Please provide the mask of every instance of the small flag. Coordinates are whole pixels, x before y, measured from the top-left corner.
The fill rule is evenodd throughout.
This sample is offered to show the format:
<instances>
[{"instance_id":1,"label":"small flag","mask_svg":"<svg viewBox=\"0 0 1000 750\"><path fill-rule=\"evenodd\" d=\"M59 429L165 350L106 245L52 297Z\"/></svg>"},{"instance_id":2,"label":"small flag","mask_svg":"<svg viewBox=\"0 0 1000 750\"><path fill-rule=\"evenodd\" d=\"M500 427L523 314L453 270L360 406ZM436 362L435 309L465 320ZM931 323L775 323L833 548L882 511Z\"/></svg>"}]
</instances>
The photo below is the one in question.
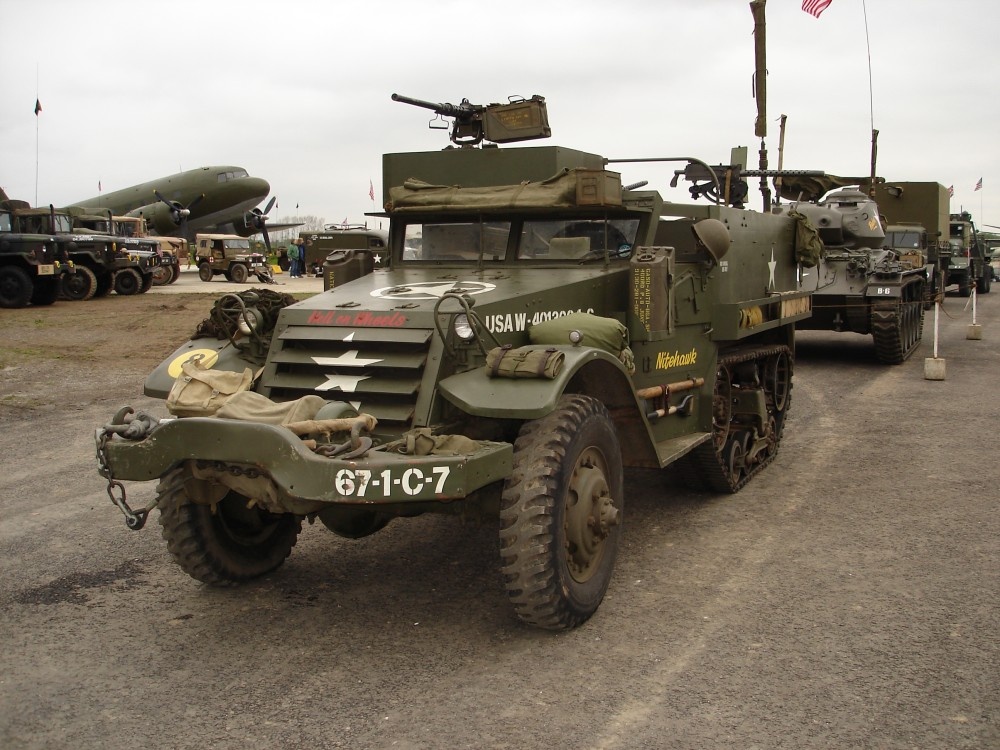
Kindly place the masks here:
<instances>
[{"instance_id":1,"label":"small flag","mask_svg":"<svg viewBox=\"0 0 1000 750\"><path fill-rule=\"evenodd\" d=\"M37 116L42 110L39 99L36 98L36 101L34 109L34 114Z\"/></svg>"},{"instance_id":2,"label":"small flag","mask_svg":"<svg viewBox=\"0 0 1000 750\"><path fill-rule=\"evenodd\" d=\"M376 200L375 199L374 189L372 181L370 179L370 183L369 196L372 201Z\"/></svg>"},{"instance_id":3,"label":"small flag","mask_svg":"<svg viewBox=\"0 0 1000 750\"><path fill-rule=\"evenodd\" d=\"M99 193L100 192L102 192L102 188L101 181L99 181L98 186Z\"/></svg>"},{"instance_id":4,"label":"small flag","mask_svg":"<svg viewBox=\"0 0 1000 750\"><path fill-rule=\"evenodd\" d=\"M296 206L296 210L297 212L299 208L299 204L297 202Z\"/></svg>"},{"instance_id":5,"label":"small flag","mask_svg":"<svg viewBox=\"0 0 1000 750\"><path fill-rule=\"evenodd\" d=\"M819 18L823 11L831 4L832 0L803 0L802 5L802 10L812 15L817 18Z\"/></svg>"},{"instance_id":6,"label":"small flag","mask_svg":"<svg viewBox=\"0 0 1000 750\"><path fill-rule=\"evenodd\" d=\"M342 227L346 228L348 225L348 220L346 216L342 223Z\"/></svg>"},{"instance_id":7,"label":"small flag","mask_svg":"<svg viewBox=\"0 0 1000 750\"><path fill-rule=\"evenodd\" d=\"M981 190L983 185L983 178L981 177L976 184L975 189L974 187L974 192L977 191Z\"/></svg>"},{"instance_id":8,"label":"small flag","mask_svg":"<svg viewBox=\"0 0 1000 750\"><path fill-rule=\"evenodd\" d=\"M953 185L948 187L948 191L949 197L953 197L954 195L954 187Z\"/></svg>"}]
</instances>

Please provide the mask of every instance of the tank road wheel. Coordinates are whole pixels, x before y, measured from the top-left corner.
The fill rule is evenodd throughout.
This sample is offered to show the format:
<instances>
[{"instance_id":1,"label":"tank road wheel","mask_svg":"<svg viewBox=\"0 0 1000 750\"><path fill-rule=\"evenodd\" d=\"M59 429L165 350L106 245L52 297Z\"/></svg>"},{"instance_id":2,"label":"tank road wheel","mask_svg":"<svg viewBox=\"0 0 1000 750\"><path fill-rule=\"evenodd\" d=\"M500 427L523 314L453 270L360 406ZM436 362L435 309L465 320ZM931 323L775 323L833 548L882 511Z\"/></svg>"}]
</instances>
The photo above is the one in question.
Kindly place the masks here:
<instances>
[{"instance_id":1,"label":"tank road wheel","mask_svg":"<svg viewBox=\"0 0 1000 750\"><path fill-rule=\"evenodd\" d=\"M52 277L46 277L44 278L36 278L30 300L33 305L42 306L53 305L58 298L60 290L60 280Z\"/></svg>"},{"instance_id":2,"label":"tank road wheel","mask_svg":"<svg viewBox=\"0 0 1000 750\"><path fill-rule=\"evenodd\" d=\"M248 269L245 265L238 263L231 265L229 275L231 280L236 283L245 283L249 275Z\"/></svg>"},{"instance_id":3,"label":"tank road wheel","mask_svg":"<svg viewBox=\"0 0 1000 750\"><path fill-rule=\"evenodd\" d=\"M21 308L29 305L33 292L33 284L31 278L25 270L16 266L2 266L0 270L0 308Z\"/></svg>"},{"instance_id":4,"label":"tank road wheel","mask_svg":"<svg viewBox=\"0 0 1000 750\"><path fill-rule=\"evenodd\" d=\"M192 503L185 492L185 481L192 477L186 468L180 467L165 475L157 488L162 534L174 559L183 570L195 579L211 585L222 586L245 582L271 572L280 566L289 555L301 528L301 518L290 514L273 514L256 507L247 509L247 498L231 490L213 507Z\"/></svg>"},{"instance_id":5,"label":"tank road wheel","mask_svg":"<svg viewBox=\"0 0 1000 750\"><path fill-rule=\"evenodd\" d=\"M722 452L722 459L726 469L730 476L731 485L737 485L747 476L747 468L746 461L750 435L747 431L737 431L727 440Z\"/></svg>"},{"instance_id":6,"label":"tank road wheel","mask_svg":"<svg viewBox=\"0 0 1000 750\"><path fill-rule=\"evenodd\" d=\"M500 531L502 568L507 591L519 617L527 623L551 630L563 630L582 624L596 611L609 585L619 544L623 504L623 473L619 443L612 420L603 404L585 395L563 396L553 413L523 425L515 444L513 469L503 488Z\"/></svg>"},{"instance_id":7,"label":"tank road wheel","mask_svg":"<svg viewBox=\"0 0 1000 750\"><path fill-rule=\"evenodd\" d=\"M118 295L125 296L131 296L139 293L142 285L142 278L139 272L133 268L126 268L118 270L114 275L113 286L114 290Z\"/></svg>"},{"instance_id":8,"label":"tank road wheel","mask_svg":"<svg viewBox=\"0 0 1000 750\"><path fill-rule=\"evenodd\" d=\"M199 266L199 276L200 280L204 282L208 282L212 280L213 276L213 272L211 267L208 262L202 262Z\"/></svg>"},{"instance_id":9,"label":"tank road wheel","mask_svg":"<svg viewBox=\"0 0 1000 750\"><path fill-rule=\"evenodd\" d=\"M720 450L725 444L729 434L730 423L732 418L732 385L730 372L724 365L720 364L717 370L715 388L713 396L713 440L716 451Z\"/></svg>"},{"instance_id":10,"label":"tank road wheel","mask_svg":"<svg viewBox=\"0 0 1000 750\"><path fill-rule=\"evenodd\" d=\"M65 274L62 281L61 292L63 296L70 300L77 301L89 300L96 295L98 284L97 277L91 269L86 266L78 265L74 273Z\"/></svg>"}]
</instances>

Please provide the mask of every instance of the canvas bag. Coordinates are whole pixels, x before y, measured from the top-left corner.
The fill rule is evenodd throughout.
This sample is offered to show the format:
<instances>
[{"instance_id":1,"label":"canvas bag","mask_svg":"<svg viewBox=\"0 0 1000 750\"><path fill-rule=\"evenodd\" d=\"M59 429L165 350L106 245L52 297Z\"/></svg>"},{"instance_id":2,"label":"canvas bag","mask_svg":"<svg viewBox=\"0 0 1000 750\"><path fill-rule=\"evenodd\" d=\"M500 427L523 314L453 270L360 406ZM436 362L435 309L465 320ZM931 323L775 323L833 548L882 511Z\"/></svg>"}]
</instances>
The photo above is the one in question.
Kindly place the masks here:
<instances>
[{"instance_id":1,"label":"canvas bag","mask_svg":"<svg viewBox=\"0 0 1000 750\"><path fill-rule=\"evenodd\" d=\"M182 363L182 373L175 381L167 397L166 406L171 414L182 417L194 417L211 416L236 393L249 390L253 377L252 371L248 368L241 373L232 371L208 369L202 367L200 361L195 360Z\"/></svg>"}]
</instances>

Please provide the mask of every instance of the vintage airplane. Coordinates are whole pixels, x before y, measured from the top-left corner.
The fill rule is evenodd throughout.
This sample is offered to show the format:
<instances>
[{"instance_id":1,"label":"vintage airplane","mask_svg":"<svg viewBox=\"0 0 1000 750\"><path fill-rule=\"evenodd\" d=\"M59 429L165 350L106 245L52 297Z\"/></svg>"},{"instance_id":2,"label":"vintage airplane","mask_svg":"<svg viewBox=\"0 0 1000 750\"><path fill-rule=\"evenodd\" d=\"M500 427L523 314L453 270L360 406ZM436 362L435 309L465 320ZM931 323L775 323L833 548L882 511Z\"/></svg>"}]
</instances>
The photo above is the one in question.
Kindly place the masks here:
<instances>
[{"instance_id":1,"label":"vintage airplane","mask_svg":"<svg viewBox=\"0 0 1000 750\"><path fill-rule=\"evenodd\" d=\"M269 194L270 186L266 180L249 176L244 168L233 166L208 166L182 172L77 202L72 206L109 208L116 215L144 216L151 231L164 236L183 236L193 242L195 232L222 232L247 236L264 231L266 215L274 203L274 197L263 212L256 206Z\"/></svg>"}]
</instances>

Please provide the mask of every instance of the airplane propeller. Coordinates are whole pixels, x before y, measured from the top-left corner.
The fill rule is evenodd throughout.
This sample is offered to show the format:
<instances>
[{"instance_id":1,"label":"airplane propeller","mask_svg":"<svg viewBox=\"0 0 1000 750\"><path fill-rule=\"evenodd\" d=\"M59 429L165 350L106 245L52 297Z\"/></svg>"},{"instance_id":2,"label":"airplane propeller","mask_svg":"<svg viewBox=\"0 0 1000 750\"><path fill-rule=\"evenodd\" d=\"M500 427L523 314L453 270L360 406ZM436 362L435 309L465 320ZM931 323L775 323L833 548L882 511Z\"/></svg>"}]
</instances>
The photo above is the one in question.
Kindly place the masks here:
<instances>
[{"instance_id":1,"label":"airplane propeller","mask_svg":"<svg viewBox=\"0 0 1000 750\"><path fill-rule=\"evenodd\" d=\"M187 236L186 227L188 218L192 210L201 200L205 198L205 194L203 193L194 198L187 206L183 206L180 202L167 200L158 190L154 190L154 194L156 198L168 206L171 210L171 217L176 226L180 226L182 236Z\"/></svg>"},{"instance_id":2,"label":"airplane propeller","mask_svg":"<svg viewBox=\"0 0 1000 750\"><path fill-rule=\"evenodd\" d=\"M272 196L265 209L262 212L259 208L255 208L245 214L244 220L247 226L263 234L264 242L269 256L271 252L271 248L266 223L269 217L267 215L273 207L276 201L276 196Z\"/></svg>"}]
</instances>

